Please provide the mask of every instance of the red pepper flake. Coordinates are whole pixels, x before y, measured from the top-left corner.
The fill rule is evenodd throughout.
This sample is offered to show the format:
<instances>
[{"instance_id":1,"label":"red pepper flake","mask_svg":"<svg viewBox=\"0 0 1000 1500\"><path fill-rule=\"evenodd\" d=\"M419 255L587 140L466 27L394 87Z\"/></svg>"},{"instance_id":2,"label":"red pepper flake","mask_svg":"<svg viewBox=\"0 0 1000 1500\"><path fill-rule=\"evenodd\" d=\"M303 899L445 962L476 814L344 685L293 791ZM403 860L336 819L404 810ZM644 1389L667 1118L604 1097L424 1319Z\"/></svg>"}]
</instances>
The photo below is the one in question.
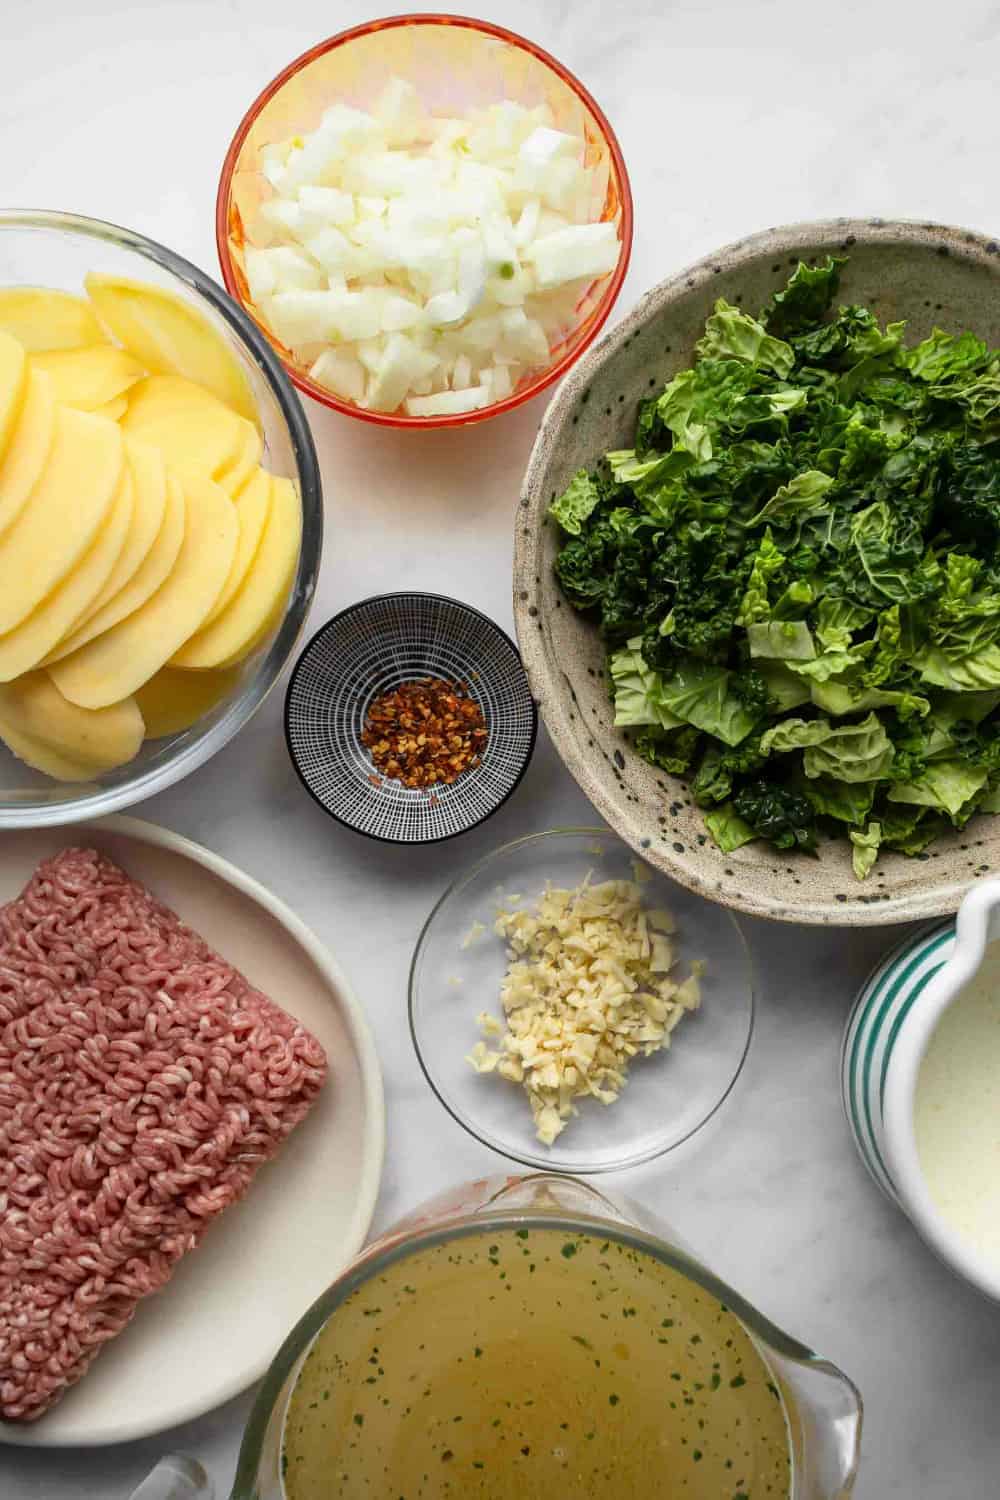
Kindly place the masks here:
<instances>
[{"instance_id":1,"label":"red pepper flake","mask_svg":"<svg viewBox=\"0 0 1000 1500\"><path fill-rule=\"evenodd\" d=\"M468 694L467 685L434 678L424 678L405 682L377 699L369 706L362 738L378 772L413 790L454 783L460 775L480 764L488 735L482 709Z\"/></svg>"}]
</instances>

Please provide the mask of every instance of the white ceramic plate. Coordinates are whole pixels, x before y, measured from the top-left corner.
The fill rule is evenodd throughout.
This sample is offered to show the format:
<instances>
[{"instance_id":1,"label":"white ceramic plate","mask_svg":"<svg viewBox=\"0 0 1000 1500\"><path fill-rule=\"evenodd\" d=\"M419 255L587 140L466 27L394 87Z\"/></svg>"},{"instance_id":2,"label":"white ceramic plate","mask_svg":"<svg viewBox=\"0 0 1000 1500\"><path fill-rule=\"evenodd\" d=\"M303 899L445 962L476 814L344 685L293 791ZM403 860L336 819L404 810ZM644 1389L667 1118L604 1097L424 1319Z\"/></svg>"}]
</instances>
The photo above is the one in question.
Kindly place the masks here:
<instances>
[{"instance_id":1,"label":"white ceramic plate","mask_svg":"<svg viewBox=\"0 0 1000 1500\"><path fill-rule=\"evenodd\" d=\"M0 904L17 895L40 860L73 843L100 848L146 885L269 996L308 1026L326 1048L331 1073L316 1105L274 1162L262 1168L243 1201L221 1216L197 1251L185 1258L165 1290L140 1304L132 1324L103 1351L85 1377L45 1416L30 1425L0 1423L0 1442L41 1447L111 1444L147 1436L194 1418L234 1396L261 1376L288 1330L363 1245L374 1211L384 1156L384 1104L379 1063L363 1013L336 961L292 911L252 879L208 850L167 830L130 817L114 817L73 828L4 833L0 842Z\"/></svg>"}]
</instances>

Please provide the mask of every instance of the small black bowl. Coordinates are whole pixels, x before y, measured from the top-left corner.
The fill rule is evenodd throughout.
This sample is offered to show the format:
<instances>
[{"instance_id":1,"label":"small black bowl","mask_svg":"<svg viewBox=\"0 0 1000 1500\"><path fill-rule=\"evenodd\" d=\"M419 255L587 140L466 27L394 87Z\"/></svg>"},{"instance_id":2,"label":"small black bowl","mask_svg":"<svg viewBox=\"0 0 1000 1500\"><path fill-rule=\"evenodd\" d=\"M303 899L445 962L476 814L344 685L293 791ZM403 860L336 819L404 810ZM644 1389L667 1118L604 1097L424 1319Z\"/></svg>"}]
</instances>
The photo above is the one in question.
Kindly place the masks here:
<instances>
[{"instance_id":1,"label":"small black bowl","mask_svg":"<svg viewBox=\"0 0 1000 1500\"><path fill-rule=\"evenodd\" d=\"M328 621L307 644L292 672L285 699L285 733L291 759L304 786L326 812L353 830L380 841L415 844L439 841L461 834L489 818L515 790L527 768L537 737L537 712L516 646L496 624L471 606L437 594L408 592L375 596L352 605ZM397 781L378 776L361 738L370 702L405 681L430 676L463 684L482 708L489 736L480 763L449 785L411 791Z\"/></svg>"}]
</instances>

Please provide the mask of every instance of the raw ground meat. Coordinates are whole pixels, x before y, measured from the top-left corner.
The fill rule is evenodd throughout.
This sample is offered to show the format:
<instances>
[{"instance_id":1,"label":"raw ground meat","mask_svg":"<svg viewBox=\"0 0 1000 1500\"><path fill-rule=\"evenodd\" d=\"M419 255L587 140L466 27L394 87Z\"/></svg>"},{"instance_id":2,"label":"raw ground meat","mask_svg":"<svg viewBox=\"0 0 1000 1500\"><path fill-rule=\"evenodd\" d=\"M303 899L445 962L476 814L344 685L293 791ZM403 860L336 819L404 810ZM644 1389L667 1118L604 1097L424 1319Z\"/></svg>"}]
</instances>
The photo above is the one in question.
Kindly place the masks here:
<instances>
[{"instance_id":1,"label":"raw ground meat","mask_svg":"<svg viewBox=\"0 0 1000 1500\"><path fill-rule=\"evenodd\" d=\"M68 849L39 867L20 898L0 908L0 1416L8 1420L35 1420L81 1377L103 1346L129 1323L140 1299L161 1288L217 1215L241 1197L258 1169L306 1114L324 1082L328 1065L321 1045L111 860L90 849Z\"/></svg>"}]
</instances>

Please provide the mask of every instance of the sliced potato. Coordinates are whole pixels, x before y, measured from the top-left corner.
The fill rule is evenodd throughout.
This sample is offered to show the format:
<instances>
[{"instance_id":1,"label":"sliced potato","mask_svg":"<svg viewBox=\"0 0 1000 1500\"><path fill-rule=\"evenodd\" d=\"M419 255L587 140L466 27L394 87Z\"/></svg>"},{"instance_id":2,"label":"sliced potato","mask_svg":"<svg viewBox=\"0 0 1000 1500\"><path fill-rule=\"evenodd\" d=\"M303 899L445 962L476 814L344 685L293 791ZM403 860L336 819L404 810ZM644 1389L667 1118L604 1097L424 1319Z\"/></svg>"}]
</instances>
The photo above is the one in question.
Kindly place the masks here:
<instances>
[{"instance_id":1,"label":"sliced potato","mask_svg":"<svg viewBox=\"0 0 1000 1500\"><path fill-rule=\"evenodd\" d=\"M234 462L218 475L217 482L235 499L249 482L259 467L263 451L263 446L259 431L241 418L242 434L240 450Z\"/></svg>"},{"instance_id":2,"label":"sliced potato","mask_svg":"<svg viewBox=\"0 0 1000 1500\"><path fill-rule=\"evenodd\" d=\"M155 739L183 732L199 720L234 690L241 677L239 667L222 671L188 672L165 666L137 691L135 696L146 727L147 738Z\"/></svg>"},{"instance_id":3,"label":"sliced potato","mask_svg":"<svg viewBox=\"0 0 1000 1500\"><path fill-rule=\"evenodd\" d=\"M290 479L271 476L272 498L270 514L258 549L241 587L218 617L190 638L170 659L172 665L191 670L230 666L243 659L272 628L286 601L294 576L301 538L301 507L298 494Z\"/></svg>"},{"instance_id":4,"label":"sliced potato","mask_svg":"<svg viewBox=\"0 0 1000 1500\"><path fill-rule=\"evenodd\" d=\"M112 599L133 579L152 549L162 526L167 500L166 469L156 450L126 439L124 446L125 467L131 479L134 498L132 517L126 540L115 566L102 589L87 609L83 611L72 627L75 632Z\"/></svg>"},{"instance_id":5,"label":"sliced potato","mask_svg":"<svg viewBox=\"0 0 1000 1500\"><path fill-rule=\"evenodd\" d=\"M145 371L129 354L113 345L102 343L83 348L36 353L30 357L32 366L42 370L50 377L55 401L93 412L116 399L144 377Z\"/></svg>"},{"instance_id":6,"label":"sliced potato","mask_svg":"<svg viewBox=\"0 0 1000 1500\"><path fill-rule=\"evenodd\" d=\"M0 459L2 459L20 413L26 396L26 356L22 345L14 338L0 329Z\"/></svg>"},{"instance_id":7,"label":"sliced potato","mask_svg":"<svg viewBox=\"0 0 1000 1500\"><path fill-rule=\"evenodd\" d=\"M140 749L144 733L143 721L135 700L131 698L95 712L79 708L66 700L45 672L31 672L11 683L0 685L0 737L6 739L8 733L39 743L79 766L90 766L92 774L129 762Z\"/></svg>"},{"instance_id":8,"label":"sliced potato","mask_svg":"<svg viewBox=\"0 0 1000 1500\"><path fill-rule=\"evenodd\" d=\"M184 539L186 520L186 500L180 479L166 475L161 462L156 454L163 475L164 491L164 507L162 523L153 545L133 577L60 643L41 664L47 666L75 652L92 640L111 630L141 608L162 586L174 567ZM133 473L136 481L137 505L141 504L140 491L142 482L139 469L135 466Z\"/></svg>"},{"instance_id":9,"label":"sliced potato","mask_svg":"<svg viewBox=\"0 0 1000 1500\"><path fill-rule=\"evenodd\" d=\"M73 349L108 341L92 308L84 298L62 291L45 288L25 286L0 288L0 328L12 335L30 352Z\"/></svg>"},{"instance_id":10,"label":"sliced potato","mask_svg":"<svg viewBox=\"0 0 1000 1500\"><path fill-rule=\"evenodd\" d=\"M103 416L112 421L119 422L126 412L128 408L127 396L123 395L113 399L94 409L95 414Z\"/></svg>"},{"instance_id":11,"label":"sliced potato","mask_svg":"<svg viewBox=\"0 0 1000 1500\"><path fill-rule=\"evenodd\" d=\"M246 487L235 498L239 535L232 565L221 594L204 622L203 628L212 622L226 607L242 584L257 553L271 509L272 501L271 475L258 467Z\"/></svg>"},{"instance_id":12,"label":"sliced potato","mask_svg":"<svg viewBox=\"0 0 1000 1500\"><path fill-rule=\"evenodd\" d=\"M28 369L25 387L25 397L0 466L0 537L20 515L29 496L39 480L52 446L55 430L55 405L48 376Z\"/></svg>"},{"instance_id":13,"label":"sliced potato","mask_svg":"<svg viewBox=\"0 0 1000 1500\"><path fill-rule=\"evenodd\" d=\"M128 698L160 669L204 621L223 588L235 554L238 532L235 507L223 490L209 480L184 479L186 506L185 536L175 564L164 583L146 603L120 623L48 668L54 683L69 700L85 708L98 709Z\"/></svg>"},{"instance_id":14,"label":"sliced potato","mask_svg":"<svg viewBox=\"0 0 1000 1500\"><path fill-rule=\"evenodd\" d=\"M180 474L209 478L219 482L227 475L244 467L246 478L259 459L261 448L259 435L254 427L208 393L186 381L175 380L168 385L156 383L165 377L150 377L139 386L121 423L123 430L159 449L171 468Z\"/></svg>"},{"instance_id":15,"label":"sliced potato","mask_svg":"<svg viewBox=\"0 0 1000 1500\"><path fill-rule=\"evenodd\" d=\"M128 391L128 407L136 423L153 418L159 419L168 414L175 414L179 411L189 412L193 409L215 411L221 406L230 411L214 394L192 380L176 375L148 375Z\"/></svg>"},{"instance_id":16,"label":"sliced potato","mask_svg":"<svg viewBox=\"0 0 1000 1500\"><path fill-rule=\"evenodd\" d=\"M112 572L125 544L134 508L134 486L128 465L123 463L116 495L109 512L87 552L46 598L15 629L0 636L0 682L8 682L37 666L74 625L101 590Z\"/></svg>"},{"instance_id":17,"label":"sliced potato","mask_svg":"<svg viewBox=\"0 0 1000 1500\"><path fill-rule=\"evenodd\" d=\"M0 719L0 741L19 759L30 767L57 780L76 783L90 782L100 773L94 766L74 761L43 742L21 733Z\"/></svg>"},{"instance_id":18,"label":"sliced potato","mask_svg":"<svg viewBox=\"0 0 1000 1500\"><path fill-rule=\"evenodd\" d=\"M172 291L120 277L91 272L85 279L86 290L101 320L119 342L152 373L184 375L215 394L229 407L256 424L257 412L247 376L221 333L194 306Z\"/></svg>"},{"instance_id":19,"label":"sliced potato","mask_svg":"<svg viewBox=\"0 0 1000 1500\"><path fill-rule=\"evenodd\" d=\"M124 460L121 432L115 424L70 407L56 406L54 440L41 476L16 519L0 537L0 633L12 630L36 608L79 561L91 545L113 502Z\"/></svg>"}]
</instances>

